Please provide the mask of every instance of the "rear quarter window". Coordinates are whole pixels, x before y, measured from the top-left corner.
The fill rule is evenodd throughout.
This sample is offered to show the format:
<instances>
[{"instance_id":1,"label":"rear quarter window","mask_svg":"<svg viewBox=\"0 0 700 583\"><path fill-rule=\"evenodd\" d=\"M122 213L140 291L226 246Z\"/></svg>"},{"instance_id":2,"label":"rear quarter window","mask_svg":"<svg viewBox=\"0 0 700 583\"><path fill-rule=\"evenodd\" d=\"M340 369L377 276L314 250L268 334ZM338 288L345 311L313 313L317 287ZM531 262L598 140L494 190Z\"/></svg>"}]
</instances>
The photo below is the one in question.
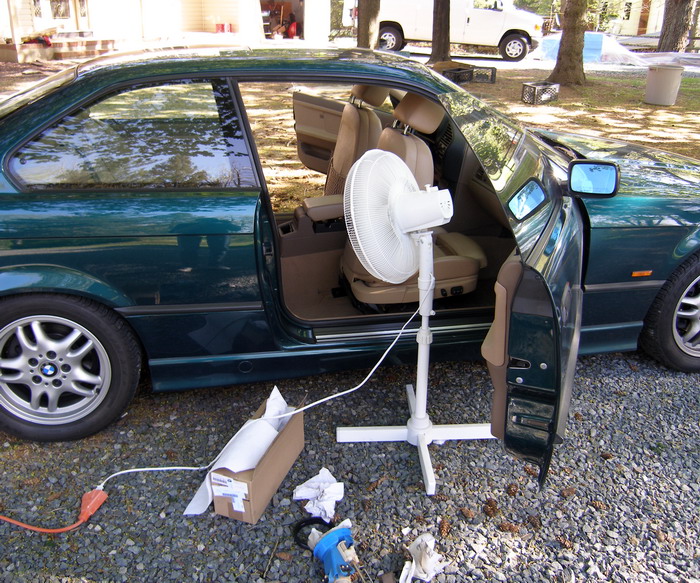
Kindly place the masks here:
<instances>
[{"instance_id":1,"label":"rear quarter window","mask_svg":"<svg viewBox=\"0 0 700 583\"><path fill-rule=\"evenodd\" d=\"M241 188L258 186L256 176L240 120L231 101L227 82L212 80L201 82L186 81L132 88L109 96L69 114L18 149L9 161L10 174L27 190L88 189L173 189Z\"/></svg>"}]
</instances>

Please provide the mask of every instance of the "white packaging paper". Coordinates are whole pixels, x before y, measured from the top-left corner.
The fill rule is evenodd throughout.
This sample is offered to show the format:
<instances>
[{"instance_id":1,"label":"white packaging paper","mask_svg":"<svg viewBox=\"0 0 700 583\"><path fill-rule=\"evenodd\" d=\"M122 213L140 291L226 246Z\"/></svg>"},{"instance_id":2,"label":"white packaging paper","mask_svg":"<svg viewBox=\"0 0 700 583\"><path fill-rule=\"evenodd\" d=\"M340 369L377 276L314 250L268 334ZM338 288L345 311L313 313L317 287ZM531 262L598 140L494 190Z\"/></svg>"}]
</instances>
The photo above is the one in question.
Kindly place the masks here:
<instances>
[{"instance_id":1,"label":"white packaging paper","mask_svg":"<svg viewBox=\"0 0 700 583\"><path fill-rule=\"evenodd\" d=\"M272 417L295 410L288 407L276 385L268 398L264 415L257 419L247 421L216 457L209 472L185 510L184 515L192 515L204 513L212 502L215 492L212 477L217 478L216 487L226 496L230 497L235 504L234 509L243 511L242 500L247 494L247 486L245 494L237 484L246 485L240 482L234 484L222 482L224 477L211 473L219 469L227 469L233 472L239 472L255 468L280 431L286 424L289 417L277 419Z\"/></svg>"},{"instance_id":2,"label":"white packaging paper","mask_svg":"<svg viewBox=\"0 0 700 583\"><path fill-rule=\"evenodd\" d=\"M434 550L436 541L433 535L429 533L425 533L418 536L408 548L413 560L406 562L400 576L399 583L410 583L414 578L427 582L432 580L435 576L443 571L447 563L443 562L441 555Z\"/></svg>"}]
</instances>

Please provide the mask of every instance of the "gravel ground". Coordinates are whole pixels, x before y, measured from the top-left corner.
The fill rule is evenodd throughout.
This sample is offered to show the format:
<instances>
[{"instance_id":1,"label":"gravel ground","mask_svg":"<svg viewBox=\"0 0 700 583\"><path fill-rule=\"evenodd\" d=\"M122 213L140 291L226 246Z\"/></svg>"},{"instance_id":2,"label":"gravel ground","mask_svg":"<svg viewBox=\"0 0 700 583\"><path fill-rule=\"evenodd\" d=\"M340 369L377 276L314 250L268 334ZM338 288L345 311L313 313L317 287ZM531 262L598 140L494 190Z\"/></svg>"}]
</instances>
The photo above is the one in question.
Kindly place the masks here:
<instances>
[{"instance_id":1,"label":"gravel ground","mask_svg":"<svg viewBox=\"0 0 700 583\"><path fill-rule=\"evenodd\" d=\"M437 549L451 564L434 581L573 581L700 582L699 512L700 477L699 376L668 371L639 353L580 358L566 442L557 448L545 489L539 492L531 467L510 458L495 441L455 442L430 446L438 480L437 496L424 495L416 450L408 444L336 444L333 431L337 425L403 423L407 415L402 386L413 381L412 367L383 367L368 388L342 400L306 412L306 446L257 526L250 526L209 512L193 518L181 514L203 475L189 472L127 475L107 483L108 500L85 527L61 536L37 535L0 522L0 582L223 581L246 583L323 581L320 563L293 543L290 526L307 515L299 502L291 501L293 488L326 467L346 486L345 498L335 507L339 517L352 519L355 540L368 580L377 581L382 572L399 571L406 557L404 549L419 533L430 532L437 538ZM97 436L75 443L37 445L0 435L1 484L0 513L47 527L74 523L80 496L115 471L132 467L207 463L271 390L268 384L171 394L140 394L124 419ZM485 367L476 363L435 363L431 368L430 409L434 423L485 422L489 405L489 382ZM356 383L362 375L358 372L279 382L280 389L291 404L313 399Z\"/></svg>"}]
</instances>

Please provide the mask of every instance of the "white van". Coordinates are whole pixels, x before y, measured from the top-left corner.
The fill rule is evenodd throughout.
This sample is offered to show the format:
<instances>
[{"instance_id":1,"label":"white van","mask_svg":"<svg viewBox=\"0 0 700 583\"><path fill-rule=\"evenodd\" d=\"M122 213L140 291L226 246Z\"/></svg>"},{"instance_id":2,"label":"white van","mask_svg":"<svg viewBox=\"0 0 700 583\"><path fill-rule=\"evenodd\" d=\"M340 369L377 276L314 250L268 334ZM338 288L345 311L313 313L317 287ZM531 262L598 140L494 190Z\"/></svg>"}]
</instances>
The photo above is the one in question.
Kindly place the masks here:
<instances>
[{"instance_id":1,"label":"white van","mask_svg":"<svg viewBox=\"0 0 700 583\"><path fill-rule=\"evenodd\" d=\"M541 43L543 19L536 14L515 8L512 0L451 0L450 43L456 43L489 47L498 47L501 56L506 60L519 61ZM408 41L432 41L433 0L381 0L379 19L380 23L379 40L381 48L391 50L401 50ZM343 19L343 26L356 26L357 0L344 0Z\"/></svg>"}]
</instances>

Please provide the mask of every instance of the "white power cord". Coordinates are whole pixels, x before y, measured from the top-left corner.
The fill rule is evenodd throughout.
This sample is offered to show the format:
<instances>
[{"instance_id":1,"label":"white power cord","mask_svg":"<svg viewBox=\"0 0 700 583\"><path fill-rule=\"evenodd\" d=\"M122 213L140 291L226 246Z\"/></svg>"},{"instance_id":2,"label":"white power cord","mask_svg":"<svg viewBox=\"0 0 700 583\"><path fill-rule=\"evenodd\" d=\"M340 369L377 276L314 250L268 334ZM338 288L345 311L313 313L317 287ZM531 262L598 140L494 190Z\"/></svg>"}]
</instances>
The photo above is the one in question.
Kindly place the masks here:
<instances>
[{"instance_id":1,"label":"white power cord","mask_svg":"<svg viewBox=\"0 0 700 583\"><path fill-rule=\"evenodd\" d=\"M401 337L410 323L420 311L420 306L404 324L395 337L374 366L359 384L346 390L333 394L301 407L279 415L266 417L266 419L277 419L291 416L337 398L353 393L365 385L373 375L389 353ZM194 467L182 466L136 468L119 471L109 476L94 489L99 490L103 490L106 483L110 480L116 477L132 473L171 471L205 471L210 469L216 462L220 458L218 454L207 466ZM233 441L239 432L235 433L221 451Z\"/></svg>"}]
</instances>

